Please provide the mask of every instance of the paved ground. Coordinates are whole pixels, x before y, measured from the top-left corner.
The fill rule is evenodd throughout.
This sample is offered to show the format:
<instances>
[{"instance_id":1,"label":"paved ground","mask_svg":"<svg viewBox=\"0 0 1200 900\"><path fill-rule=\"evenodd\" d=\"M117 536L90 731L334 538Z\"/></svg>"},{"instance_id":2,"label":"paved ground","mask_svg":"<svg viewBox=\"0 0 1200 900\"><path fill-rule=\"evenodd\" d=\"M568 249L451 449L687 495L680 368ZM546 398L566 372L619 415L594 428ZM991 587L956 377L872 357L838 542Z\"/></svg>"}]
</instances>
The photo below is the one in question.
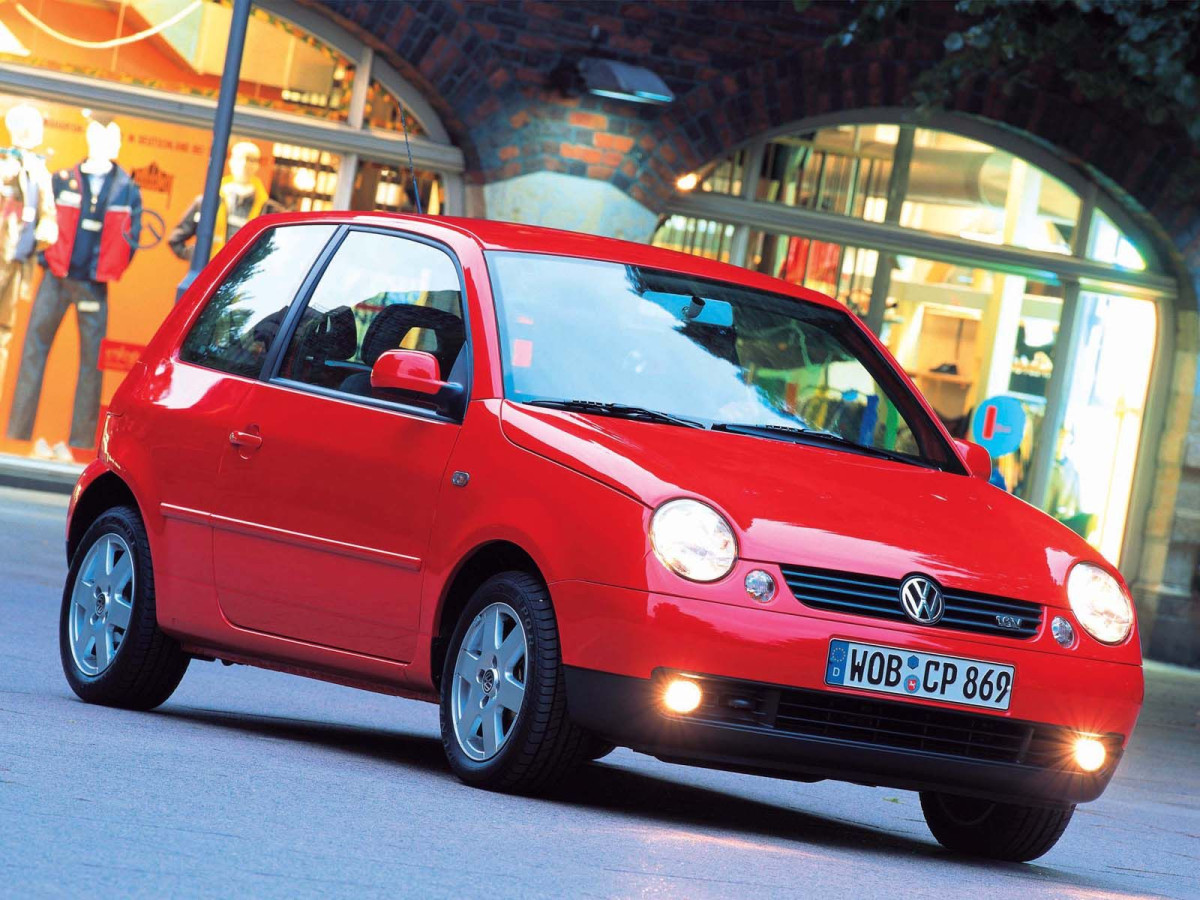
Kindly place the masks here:
<instances>
[{"instance_id":1,"label":"paved ground","mask_svg":"<svg viewBox=\"0 0 1200 900\"><path fill-rule=\"evenodd\" d=\"M138 714L87 706L70 694L59 669L55 628L63 574L62 537L65 498L0 487L0 615L9 636L0 647L0 897L323 896L541 897L546 896L817 897L1200 897L1200 674L1150 665L1148 708L1115 782L1101 800L1081 809L1060 845L1033 865L998 865L966 861L943 852L928 835L914 794L828 783L805 785L675 767L622 750L596 765L554 800L529 800L471 790L453 780L442 762L434 707L241 667L194 663L173 699L157 713Z\"/></svg>"}]
</instances>

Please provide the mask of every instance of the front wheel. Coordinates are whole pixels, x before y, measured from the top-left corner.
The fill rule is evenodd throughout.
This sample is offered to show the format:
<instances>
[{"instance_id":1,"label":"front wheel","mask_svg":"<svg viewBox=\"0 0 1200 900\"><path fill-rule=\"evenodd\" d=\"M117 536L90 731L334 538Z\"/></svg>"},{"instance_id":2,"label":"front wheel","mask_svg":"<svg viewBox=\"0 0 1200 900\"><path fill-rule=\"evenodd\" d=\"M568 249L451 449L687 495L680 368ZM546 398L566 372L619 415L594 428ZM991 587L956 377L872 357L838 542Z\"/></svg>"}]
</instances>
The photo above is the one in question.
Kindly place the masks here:
<instances>
[{"instance_id":1,"label":"front wheel","mask_svg":"<svg viewBox=\"0 0 1200 900\"><path fill-rule=\"evenodd\" d=\"M587 735L567 717L565 687L557 627L547 588L536 577L524 572L506 572L490 578L474 594L462 614L450 642L441 680L440 724L443 744L451 769L463 782L488 789L527 793L549 789L587 760Z\"/></svg>"},{"instance_id":2,"label":"front wheel","mask_svg":"<svg viewBox=\"0 0 1200 900\"><path fill-rule=\"evenodd\" d=\"M1039 807L1005 803L925 791L920 794L922 810L928 826L936 839L948 849L967 854L1005 861L1026 862L1042 856L1054 846L1063 834L1071 818L1075 807Z\"/></svg>"},{"instance_id":3,"label":"front wheel","mask_svg":"<svg viewBox=\"0 0 1200 900\"><path fill-rule=\"evenodd\" d=\"M190 661L177 642L159 630L156 614L154 579L147 536L138 512L130 507L116 507L103 513L88 529L74 554L63 594L60 621L60 657L68 685L82 699L90 703L144 710L159 706L175 691Z\"/></svg>"}]
</instances>

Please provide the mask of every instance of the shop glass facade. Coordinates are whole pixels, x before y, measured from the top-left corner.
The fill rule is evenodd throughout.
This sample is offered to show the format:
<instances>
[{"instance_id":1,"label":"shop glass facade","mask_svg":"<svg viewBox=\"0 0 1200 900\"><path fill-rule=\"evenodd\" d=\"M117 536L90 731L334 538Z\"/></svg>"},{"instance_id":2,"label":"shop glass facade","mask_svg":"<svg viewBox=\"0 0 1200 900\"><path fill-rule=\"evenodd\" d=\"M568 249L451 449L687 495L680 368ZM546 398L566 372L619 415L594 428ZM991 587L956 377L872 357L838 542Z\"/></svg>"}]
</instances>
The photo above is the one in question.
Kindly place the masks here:
<instances>
[{"instance_id":1,"label":"shop glass facade","mask_svg":"<svg viewBox=\"0 0 1200 900\"><path fill-rule=\"evenodd\" d=\"M208 2L152 37L109 48L79 47L73 41L105 42L139 33L169 21L189 8L192 0L33 0L22 5L28 16L15 4L0 5L0 58L48 69L174 93L216 98L233 11L231 5ZM251 8L237 103L341 122L347 121L355 67L352 61L296 26L260 8Z\"/></svg>"},{"instance_id":2,"label":"shop glass facade","mask_svg":"<svg viewBox=\"0 0 1200 900\"><path fill-rule=\"evenodd\" d=\"M1089 289L1089 281L1054 273L1053 256L1081 256L1129 273L1148 268L1137 242L1098 207L1088 208L1079 192L1020 156L948 131L892 124L851 124L798 131L753 142L699 172L695 189L659 225L654 244L739 264L833 296L872 326L954 435L971 438L974 411L985 401L1002 395L1017 399L1025 415L1019 447L995 458L994 482L1043 508L1089 540L1115 562L1120 560L1156 344L1158 306L1143 290ZM856 236L848 219L876 223L948 239L923 241L929 256L899 252L896 245ZM973 262L971 244L1030 251L1028 264L1009 253L999 266L983 247ZM1065 309L1071 320L1071 356L1061 340ZM1055 361L1073 358L1070 370L1054 380ZM794 228L778 209L798 210ZM722 193L738 201L706 200ZM712 218L696 214L710 204ZM1084 215L1090 226L1079 233Z\"/></svg>"},{"instance_id":3,"label":"shop glass facade","mask_svg":"<svg viewBox=\"0 0 1200 900\"><path fill-rule=\"evenodd\" d=\"M185 274L210 151L211 130L175 110L176 101L213 103L218 89L232 7L210 0L195 5L189 0L29 0L21 6L0 3L0 112L31 105L44 121L44 137L36 152L50 172L71 171L89 155L88 132L92 118L111 125L121 134L115 164L128 175L142 208L140 235L125 228L125 243L135 245L129 267L82 299L64 294L51 306L44 267L32 258L20 297L0 309L0 339L6 338L6 359L0 362L0 453L79 464L94 455L96 427L118 385L173 304L176 287ZM225 179L231 204L245 191L245 208L218 212L216 248L247 218L266 212L337 209L408 211L416 208L400 120L401 108L414 144L417 187L425 213L461 212L461 153L431 136L446 133L425 104L420 117L391 90L395 85L413 93L398 75L330 21L308 17L324 31L314 35L276 12L286 6L264 2L253 7L238 92L238 112L261 110L274 117L262 129L234 128ZM233 156L251 157L254 169L235 179ZM31 77L39 86L25 95L2 86L30 82ZM77 44L115 41L118 45L98 48ZM79 191L62 181L68 198ZM97 91L107 98L97 110ZM447 160L446 169L428 160Z\"/></svg>"}]
</instances>

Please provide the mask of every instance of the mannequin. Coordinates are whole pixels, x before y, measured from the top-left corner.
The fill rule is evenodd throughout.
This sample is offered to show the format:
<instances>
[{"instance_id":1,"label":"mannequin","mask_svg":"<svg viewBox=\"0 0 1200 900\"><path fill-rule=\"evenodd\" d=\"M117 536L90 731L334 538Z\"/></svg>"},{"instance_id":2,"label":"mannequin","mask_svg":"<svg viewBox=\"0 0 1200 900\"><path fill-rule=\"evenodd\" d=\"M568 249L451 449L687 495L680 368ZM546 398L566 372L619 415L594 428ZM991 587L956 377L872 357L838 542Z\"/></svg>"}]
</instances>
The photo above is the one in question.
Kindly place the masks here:
<instances>
[{"instance_id":1,"label":"mannequin","mask_svg":"<svg viewBox=\"0 0 1200 900\"><path fill-rule=\"evenodd\" d=\"M21 104L10 109L4 118L11 145L0 152L0 384L7 370L8 348L16 318L18 300L28 300L31 293L33 259L36 253L53 244L57 237L57 223L50 174L42 158L35 153L43 139L44 125L41 113L32 106Z\"/></svg>"},{"instance_id":2,"label":"mannequin","mask_svg":"<svg viewBox=\"0 0 1200 900\"><path fill-rule=\"evenodd\" d=\"M47 357L67 308L74 307L80 336L80 359L69 444L60 441L53 447L39 438L32 455L67 461L74 460L69 447L88 449L94 447L102 380L98 365L100 346L107 330L107 285L124 275L140 236L142 205L140 191L127 172L115 163L121 144L121 128L107 116L90 114L86 134L88 156L77 167L57 172L52 179L59 233L57 241L44 252L45 274L34 301L8 427L8 438L30 441L34 427Z\"/></svg>"},{"instance_id":3,"label":"mannequin","mask_svg":"<svg viewBox=\"0 0 1200 900\"><path fill-rule=\"evenodd\" d=\"M214 254L247 222L259 215L284 211L282 206L269 198L268 193L258 175L261 157L260 149L253 142L243 141L235 144L231 149L228 164L230 174L222 180L212 248ZM189 242L194 238L198 225L203 197L198 195L168 238L169 247L181 259L189 260L192 255L192 246Z\"/></svg>"}]
</instances>

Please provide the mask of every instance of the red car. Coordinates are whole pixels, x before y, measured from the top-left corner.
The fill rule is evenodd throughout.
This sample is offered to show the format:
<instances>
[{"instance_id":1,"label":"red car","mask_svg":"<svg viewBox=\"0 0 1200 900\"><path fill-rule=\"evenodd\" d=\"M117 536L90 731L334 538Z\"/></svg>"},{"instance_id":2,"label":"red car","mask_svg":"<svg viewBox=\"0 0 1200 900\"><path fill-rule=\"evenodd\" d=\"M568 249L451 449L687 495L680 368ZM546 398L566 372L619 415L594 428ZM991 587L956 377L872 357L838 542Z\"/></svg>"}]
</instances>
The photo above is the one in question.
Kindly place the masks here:
<instances>
[{"instance_id":1,"label":"red car","mask_svg":"<svg viewBox=\"0 0 1200 900\"><path fill-rule=\"evenodd\" d=\"M195 281L116 394L103 423L99 454L72 493L61 626L61 658L70 687L85 701L146 710L167 700L192 659L252 664L438 703L448 764L468 784L513 791L537 791L618 745L681 763L813 781L828 778L917 790L934 837L954 850L1017 861L1037 857L1056 843L1078 803L1095 799L1111 780L1144 697L1139 642L1128 590L1117 571L1073 532L991 484L988 452L952 438L879 341L847 310L827 297L728 265L630 243L509 224L373 214L267 215L241 230Z\"/></svg>"}]
</instances>

